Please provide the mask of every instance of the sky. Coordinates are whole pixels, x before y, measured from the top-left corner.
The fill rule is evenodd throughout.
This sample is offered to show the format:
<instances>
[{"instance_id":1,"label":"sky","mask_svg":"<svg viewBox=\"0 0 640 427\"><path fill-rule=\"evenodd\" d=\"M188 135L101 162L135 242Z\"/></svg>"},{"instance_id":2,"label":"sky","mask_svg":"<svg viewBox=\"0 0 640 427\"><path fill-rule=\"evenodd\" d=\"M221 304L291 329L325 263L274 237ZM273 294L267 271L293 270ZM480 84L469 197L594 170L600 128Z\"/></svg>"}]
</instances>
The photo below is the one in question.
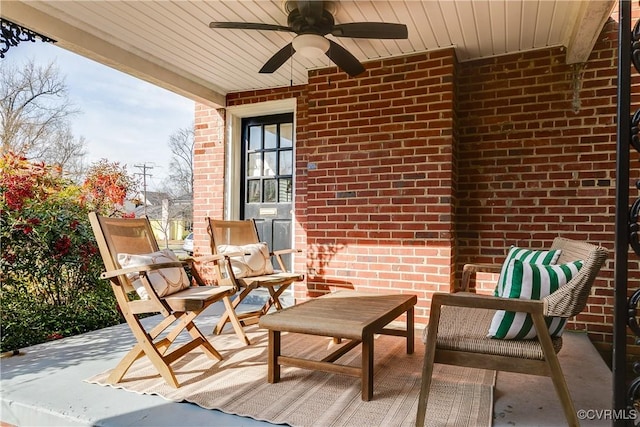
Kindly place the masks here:
<instances>
[{"instance_id":1,"label":"sky","mask_svg":"<svg viewBox=\"0 0 640 427\"><path fill-rule=\"evenodd\" d=\"M167 176L169 164L172 156L168 143L170 136L179 129L192 126L194 118L194 101L53 45L39 41L34 43L24 42L10 48L0 60L19 64L30 58L43 65L55 61L60 72L66 83L70 100L80 113L71 119L73 134L77 137L83 136L87 142L85 160L89 164L104 158L125 165L130 174L143 172L136 165L145 164L153 168L147 170L147 190L155 190Z\"/></svg>"}]
</instances>

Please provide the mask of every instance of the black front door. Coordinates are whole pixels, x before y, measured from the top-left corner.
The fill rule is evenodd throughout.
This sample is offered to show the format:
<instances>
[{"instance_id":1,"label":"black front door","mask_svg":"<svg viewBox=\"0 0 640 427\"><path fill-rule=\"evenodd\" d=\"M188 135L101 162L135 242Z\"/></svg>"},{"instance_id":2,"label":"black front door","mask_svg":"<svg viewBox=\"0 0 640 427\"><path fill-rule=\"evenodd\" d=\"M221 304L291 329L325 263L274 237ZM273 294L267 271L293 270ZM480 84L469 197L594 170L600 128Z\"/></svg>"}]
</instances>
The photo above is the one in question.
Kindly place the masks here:
<instances>
[{"instance_id":1,"label":"black front door","mask_svg":"<svg viewBox=\"0 0 640 427\"><path fill-rule=\"evenodd\" d=\"M242 119L242 140L243 148L242 173L243 177L241 215L243 219L255 219L261 241L267 242L272 251L292 247L292 206L294 165L293 150L293 113L282 114ZM285 264L290 269L290 257L285 257Z\"/></svg>"}]
</instances>

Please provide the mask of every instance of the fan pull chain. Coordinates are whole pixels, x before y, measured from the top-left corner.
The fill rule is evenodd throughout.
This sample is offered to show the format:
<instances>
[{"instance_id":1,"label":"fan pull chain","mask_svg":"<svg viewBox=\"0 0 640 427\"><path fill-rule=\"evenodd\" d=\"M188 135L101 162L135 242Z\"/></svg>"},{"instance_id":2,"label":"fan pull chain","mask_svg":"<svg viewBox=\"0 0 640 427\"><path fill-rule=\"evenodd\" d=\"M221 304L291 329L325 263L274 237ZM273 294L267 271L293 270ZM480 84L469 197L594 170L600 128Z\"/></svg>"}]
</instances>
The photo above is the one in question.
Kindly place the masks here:
<instances>
[{"instance_id":1,"label":"fan pull chain","mask_svg":"<svg viewBox=\"0 0 640 427\"><path fill-rule=\"evenodd\" d=\"M293 57L295 52L292 45L291 49L292 51L290 58L290 87L293 87L293 65L294 57Z\"/></svg>"}]
</instances>

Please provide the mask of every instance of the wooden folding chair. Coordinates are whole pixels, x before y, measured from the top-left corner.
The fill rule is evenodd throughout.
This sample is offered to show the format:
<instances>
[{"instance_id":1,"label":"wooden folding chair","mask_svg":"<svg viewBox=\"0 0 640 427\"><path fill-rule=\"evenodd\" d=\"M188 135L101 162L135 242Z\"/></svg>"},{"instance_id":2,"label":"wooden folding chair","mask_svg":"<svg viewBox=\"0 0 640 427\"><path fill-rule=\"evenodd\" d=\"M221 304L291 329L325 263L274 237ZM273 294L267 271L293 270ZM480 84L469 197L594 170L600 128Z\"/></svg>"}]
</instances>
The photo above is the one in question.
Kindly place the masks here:
<instances>
[{"instance_id":1,"label":"wooden folding chair","mask_svg":"<svg viewBox=\"0 0 640 427\"><path fill-rule=\"evenodd\" d=\"M236 313L242 325L250 325L258 322L260 316L265 315L273 305L278 310L283 309L279 298L282 294L292 283L304 280L304 274L288 272L282 258L284 254L302 252L296 249L287 249L270 252L266 245L260 242L255 222L251 219L231 221L207 218L208 229L212 254L221 255L225 253L242 251L246 254L242 256L232 256L229 264L215 262L216 272L222 283L232 286L237 286L240 292L233 300L232 305L234 310L254 290L260 288L266 288L270 296L266 303L258 310L242 313ZM251 246L252 250L258 245L265 245L262 249L267 267L272 267L270 257L275 257L279 266L279 270L268 269L251 272L242 271L243 274L239 274L237 266L243 264L243 258L256 256L255 252L249 255L244 248ZM218 323L214 330L214 334L220 334L225 325L230 319L225 313ZM223 268L228 265L232 268Z\"/></svg>"},{"instance_id":2,"label":"wooden folding chair","mask_svg":"<svg viewBox=\"0 0 640 427\"><path fill-rule=\"evenodd\" d=\"M424 330L425 353L420 394L416 420L416 427L424 425L433 371L435 363L545 376L550 377L554 386L569 426L579 426L576 411L557 357L562 345L562 336L551 336L547 322L551 316L567 319L580 313L585 306L593 283L609 252L605 248L584 242L557 237L551 246L551 250L560 249L561 253L557 263L561 265L581 260L583 266L568 282L541 300L503 298L466 292L460 292L451 294L437 293L433 295L428 327ZM530 314L538 337L530 339L496 339L488 337L489 326L496 310ZM478 271L500 273L500 266L481 266L470 264L465 266L462 289L466 291L471 277Z\"/></svg>"},{"instance_id":3,"label":"wooden folding chair","mask_svg":"<svg viewBox=\"0 0 640 427\"><path fill-rule=\"evenodd\" d=\"M147 218L129 219L104 217L90 212L89 217L106 270L101 277L109 280L121 311L137 342L119 363L107 379L112 384L120 382L133 363L142 356L147 356L167 383L177 388L179 385L170 364L196 348L200 348L211 358L222 360L222 356L202 334L193 321L202 311L215 302L222 300L226 308L226 315L232 323L239 338L244 342L248 340L235 314L229 297L237 292L236 286L206 286L195 269L191 267L192 281L187 278L185 267L188 263L179 261L169 250L161 252ZM140 314L159 313L164 317L160 322L147 330L140 321ZM192 337L188 342L181 344L173 343L184 330ZM225 255L208 257L213 261L225 262ZM134 290L142 296L136 299Z\"/></svg>"}]
</instances>

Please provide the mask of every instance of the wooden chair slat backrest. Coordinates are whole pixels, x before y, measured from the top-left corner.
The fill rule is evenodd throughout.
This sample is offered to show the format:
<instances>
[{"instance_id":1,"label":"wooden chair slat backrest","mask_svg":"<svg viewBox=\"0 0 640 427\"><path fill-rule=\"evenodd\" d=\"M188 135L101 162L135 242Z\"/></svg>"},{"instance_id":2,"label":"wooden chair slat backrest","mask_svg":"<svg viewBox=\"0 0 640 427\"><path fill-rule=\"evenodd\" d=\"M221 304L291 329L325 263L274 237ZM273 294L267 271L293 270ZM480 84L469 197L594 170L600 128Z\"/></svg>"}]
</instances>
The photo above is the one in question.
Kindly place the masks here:
<instances>
[{"instance_id":1,"label":"wooden chair slat backrest","mask_svg":"<svg viewBox=\"0 0 640 427\"><path fill-rule=\"evenodd\" d=\"M260 242L255 224L253 220L232 221L209 219L208 225L209 229L212 253L217 254L217 246L222 245L236 245L240 246Z\"/></svg>"},{"instance_id":2,"label":"wooden chair slat backrest","mask_svg":"<svg viewBox=\"0 0 640 427\"><path fill-rule=\"evenodd\" d=\"M147 218L128 219L104 217L91 212L90 219L101 255L107 271L113 271L121 268L117 260L118 253L141 254L145 254L155 252L159 250L158 245ZM123 276L119 276L119 283L125 288L127 292L134 290L130 282Z\"/></svg>"}]
</instances>

